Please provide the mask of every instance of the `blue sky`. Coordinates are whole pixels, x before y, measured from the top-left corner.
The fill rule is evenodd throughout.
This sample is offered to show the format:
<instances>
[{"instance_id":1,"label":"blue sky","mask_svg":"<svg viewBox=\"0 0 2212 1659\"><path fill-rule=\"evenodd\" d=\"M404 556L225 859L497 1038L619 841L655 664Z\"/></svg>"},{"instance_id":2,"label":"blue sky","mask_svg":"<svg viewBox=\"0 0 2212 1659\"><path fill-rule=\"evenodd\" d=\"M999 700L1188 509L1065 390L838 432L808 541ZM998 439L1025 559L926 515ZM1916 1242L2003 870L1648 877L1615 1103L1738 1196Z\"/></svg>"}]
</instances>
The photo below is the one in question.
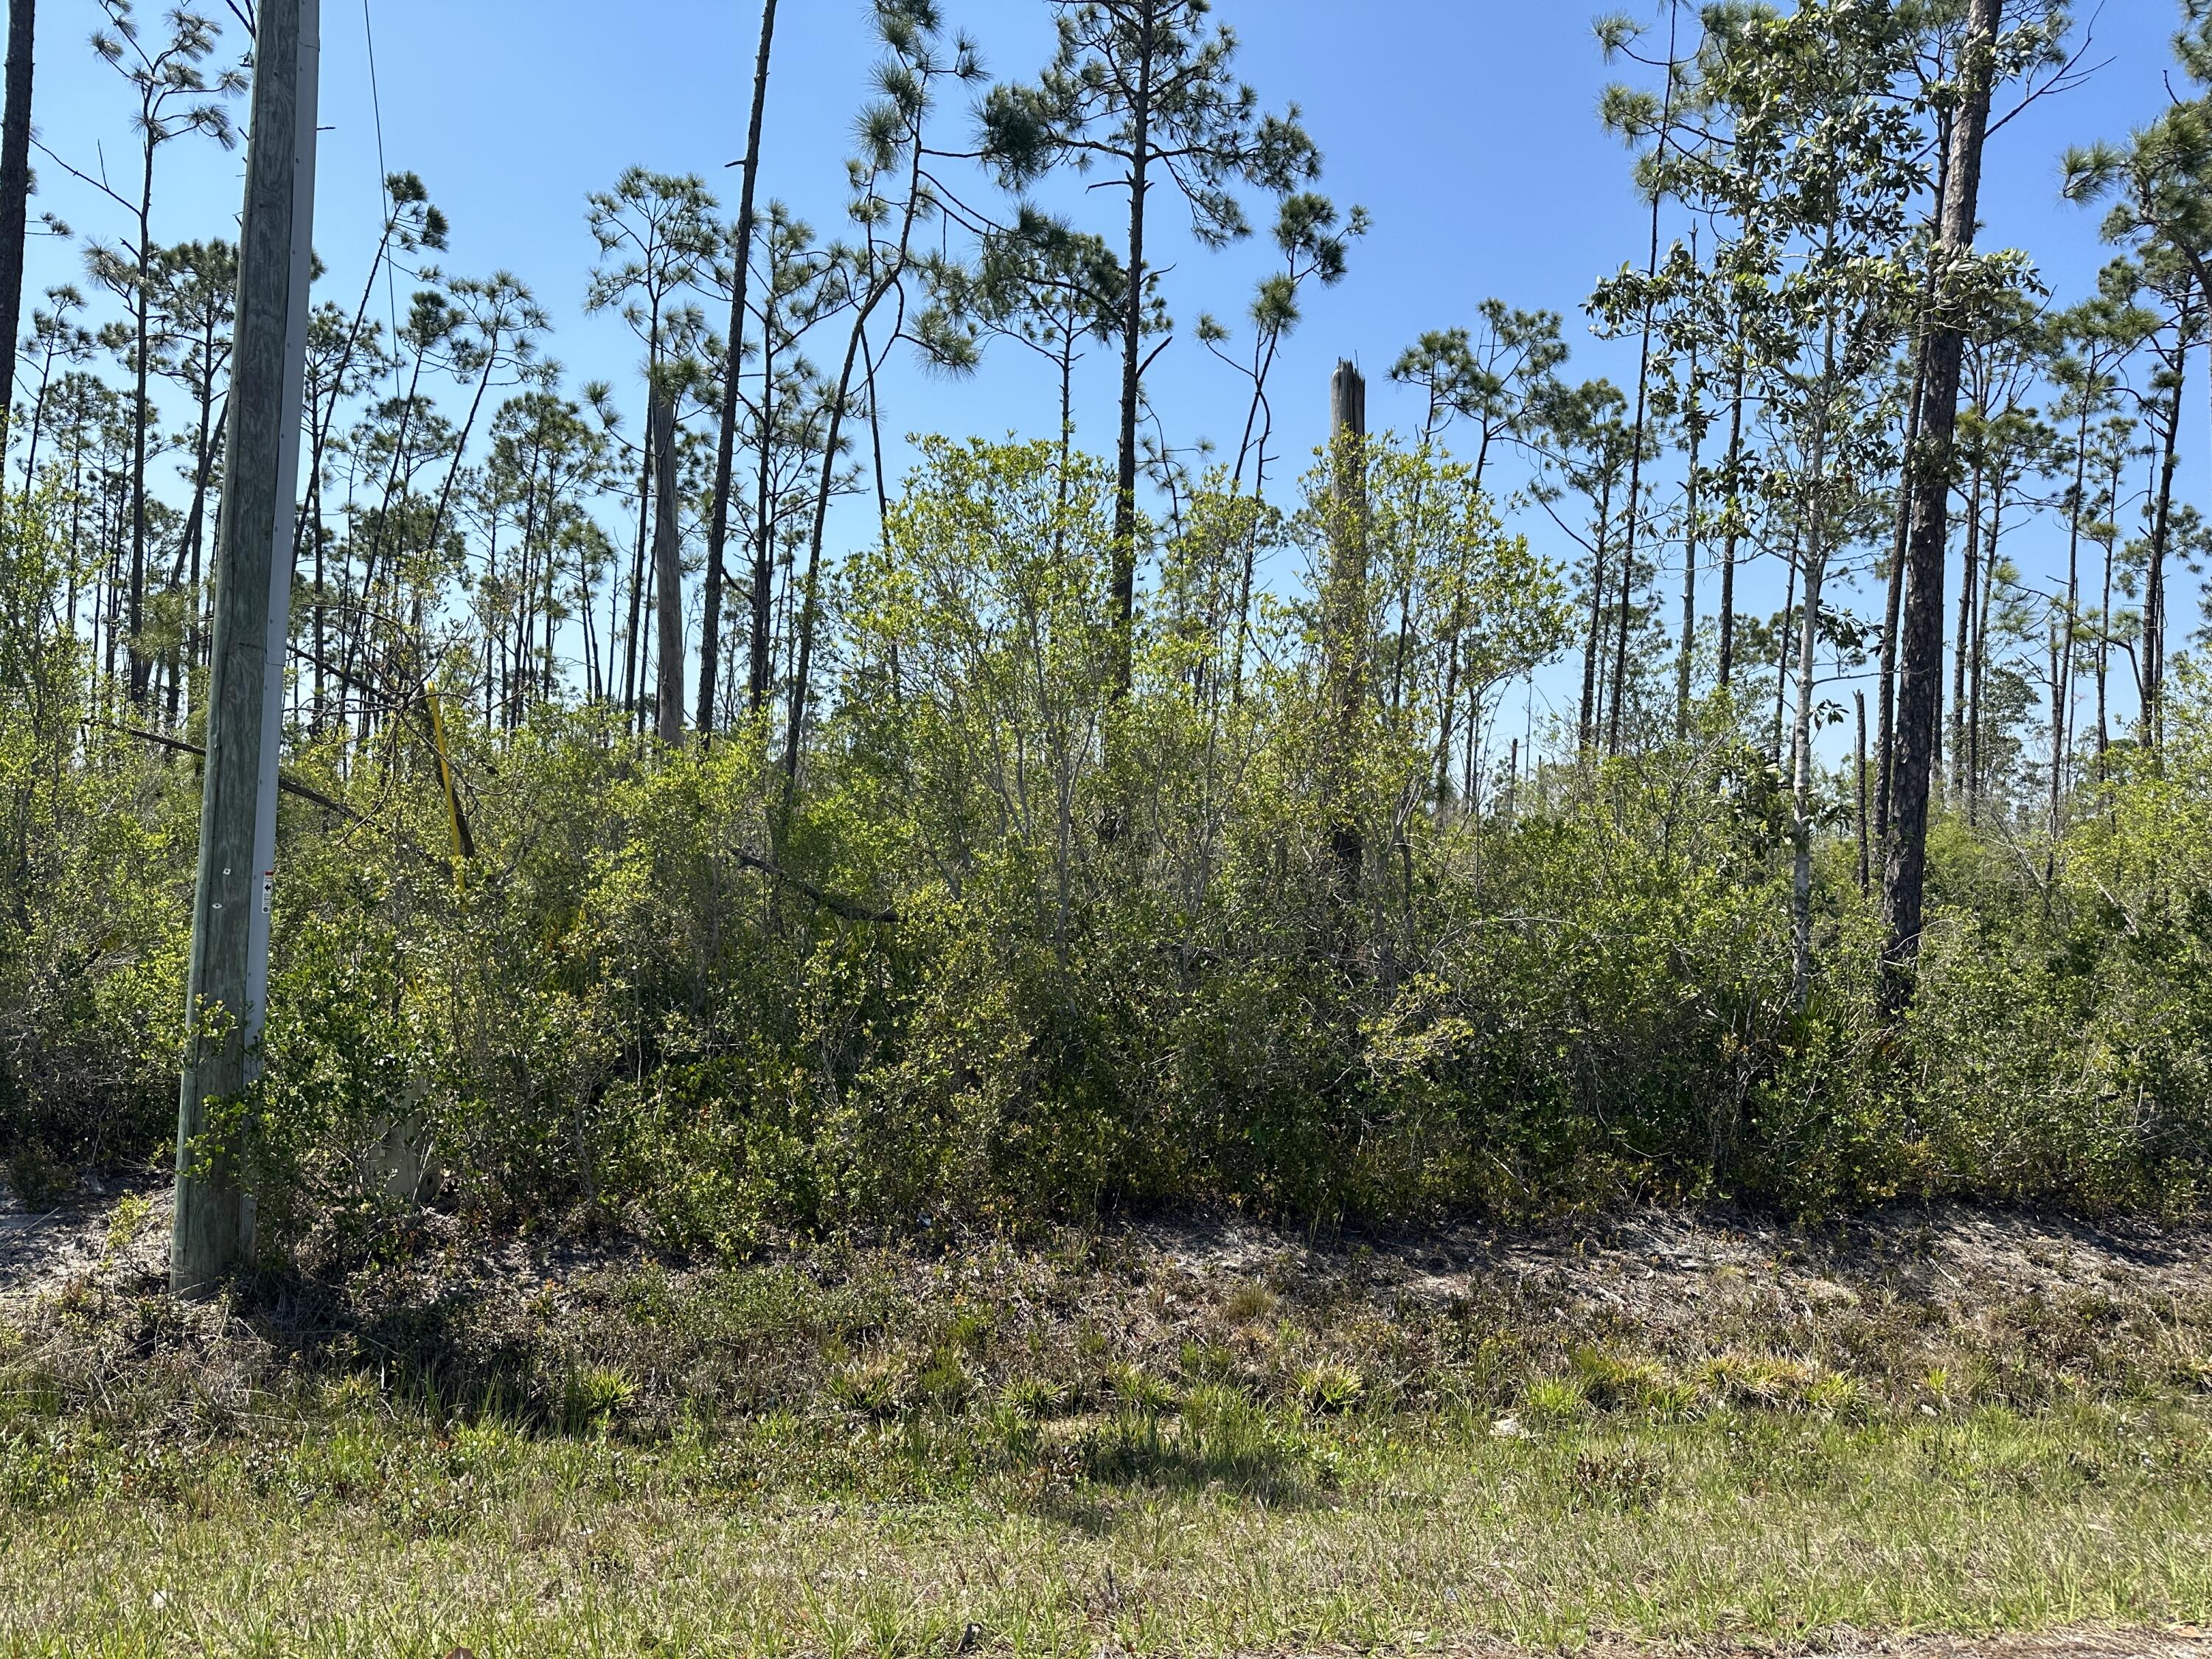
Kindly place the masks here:
<instances>
[{"instance_id":1,"label":"blue sky","mask_svg":"<svg viewBox=\"0 0 2212 1659\"><path fill-rule=\"evenodd\" d=\"M1623 151L1599 129L1594 106L1607 78L1583 0L1218 0L1218 12L1243 38L1242 70L1271 106L1296 100L1328 158L1323 189L1375 218L1343 287L1313 298L1276 381L1288 471L1321 434L1329 365L1355 357L1378 382L1400 349L1423 329L1468 321L1484 295L1567 313L1574 373L1633 375L1620 349L1591 341L1576 307L1596 278L1637 254L1644 233ZM722 167L741 152L757 13L754 0L671 0L616 6L577 0L371 0L387 164L420 173L454 225L449 270L514 270L555 316L551 351L582 378L634 384L635 348L617 322L583 317L580 301L594 250L584 224L584 197L630 163L704 174L733 207L736 175ZM2103 259L2094 216L2057 199L2057 155L2068 143L2122 133L2158 106L2178 8L2167 0L2105 0L2091 59L2106 64L2087 87L2033 109L2000 136L1985 190L1986 240L2028 247L2062 301L2083 292ZM763 185L830 234L842 218L843 155L872 57L861 0L783 0ZM361 0L325 0L324 150L317 239L334 295L355 292L380 217L379 169ZM1235 380L1188 338L1200 309L1236 316L1267 258L1255 244L1214 255L1173 241L1169 295L1179 336L1151 383L1177 441L1233 440L1244 408ZM39 116L43 139L78 167L130 172L125 88L85 44L100 11L91 0L50 0L40 9ZM1039 372L1006 351L966 385L902 376L885 417L898 430L1048 431L1053 392ZM234 233L242 157L189 139L164 152L156 234L164 240ZM946 0L951 20L977 36L995 75L1028 76L1049 53L1051 23L1044 0ZM59 213L82 236L119 234L119 214L41 160L41 207ZM1087 364L1079 441L1103 452L1110 443L1111 368L1102 351ZM82 277L80 246L36 246L27 289ZM1370 399L1376 425L1412 421L1412 399L1380 386ZM2205 434L2190 432L2189 494L2206 499ZM1099 228L1110 228L1117 198L1093 196Z\"/></svg>"}]
</instances>

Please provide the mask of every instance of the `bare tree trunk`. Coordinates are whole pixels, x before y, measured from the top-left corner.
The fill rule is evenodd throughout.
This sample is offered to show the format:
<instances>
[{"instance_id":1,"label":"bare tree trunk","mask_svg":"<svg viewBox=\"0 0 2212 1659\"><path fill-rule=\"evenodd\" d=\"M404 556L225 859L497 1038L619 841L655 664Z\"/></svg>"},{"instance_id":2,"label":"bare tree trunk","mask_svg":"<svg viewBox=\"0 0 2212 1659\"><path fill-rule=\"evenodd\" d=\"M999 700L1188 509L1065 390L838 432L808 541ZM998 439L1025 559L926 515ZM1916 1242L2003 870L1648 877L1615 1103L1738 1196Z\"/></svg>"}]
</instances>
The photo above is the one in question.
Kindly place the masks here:
<instances>
[{"instance_id":1,"label":"bare tree trunk","mask_svg":"<svg viewBox=\"0 0 2212 1659\"><path fill-rule=\"evenodd\" d=\"M1936 317L1929 343L1929 377L1923 423L1926 453L1917 457L1901 653L1896 772L1893 785L1895 827L1885 871L1885 1003L1894 1012L1909 1004L1923 922L1929 788L1940 723L1943 580L1950 480L1954 468L1958 393L1964 338L1950 278L1972 255L1977 225L1980 178L1990 102L2002 0L1972 0L1961 60L1962 91L1942 208Z\"/></svg>"},{"instance_id":2,"label":"bare tree trunk","mask_svg":"<svg viewBox=\"0 0 2212 1659\"><path fill-rule=\"evenodd\" d=\"M1602 618L1606 579L1606 558L1610 514L1610 474L1601 487L1593 553L1590 613L1585 652L1577 732L1580 747L1586 752L1595 747L1598 710L1601 706L1600 661L1602 647Z\"/></svg>"},{"instance_id":3,"label":"bare tree trunk","mask_svg":"<svg viewBox=\"0 0 2212 1659\"><path fill-rule=\"evenodd\" d=\"M1885 848L1889 835L1893 775L1893 756L1899 625L1906 581L1907 556L1913 507L1913 458L1920 442L1928 374L1927 343L1924 336L1916 346L1914 383L1899 483L1898 511L1887 582L1879 675L1879 726L1875 744L1877 775L1874 819Z\"/></svg>"},{"instance_id":4,"label":"bare tree trunk","mask_svg":"<svg viewBox=\"0 0 2212 1659\"><path fill-rule=\"evenodd\" d=\"M2184 404L2188 330L2185 320L2182 331L2183 348L2176 352L2172 403L2160 463L2160 482L2154 510L2143 616L2144 696L2141 723L2143 744L2154 750L2162 744L2166 647L2166 565L2171 545L2174 495L2179 459L2179 431Z\"/></svg>"},{"instance_id":5,"label":"bare tree trunk","mask_svg":"<svg viewBox=\"0 0 2212 1659\"><path fill-rule=\"evenodd\" d=\"M737 227L731 316L707 557L700 650L700 678L695 724L703 740L714 729L719 679L724 562L728 536L739 405L739 387L757 188L777 0L764 0Z\"/></svg>"},{"instance_id":6,"label":"bare tree trunk","mask_svg":"<svg viewBox=\"0 0 2212 1659\"><path fill-rule=\"evenodd\" d=\"M1975 605L1981 558L1984 475L1978 464L1968 495L1966 532L1954 650L1950 722L1950 792L1954 802L1965 799L1967 782L1966 769L1968 745L1966 726Z\"/></svg>"},{"instance_id":7,"label":"bare tree trunk","mask_svg":"<svg viewBox=\"0 0 2212 1659\"><path fill-rule=\"evenodd\" d=\"M1793 727L1793 988L1795 1006L1801 1013L1808 1006L1812 965L1811 860L1813 826L1813 755L1812 726L1821 593L1827 556L1822 534L1816 526L1805 563L1803 605L1799 643L1796 711Z\"/></svg>"},{"instance_id":8,"label":"bare tree trunk","mask_svg":"<svg viewBox=\"0 0 2212 1659\"><path fill-rule=\"evenodd\" d=\"M1979 581L1969 690L1966 768L1968 824L1978 823L1984 781L1983 753L1983 693L1987 660L1989 625L1998 570L2005 487L2002 471L1998 477Z\"/></svg>"},{"instance_id":9,"label":"bare tree trunk","mask_svg":"<svg viewBox=\"0 0 2212 1659\"><path fill-rule=\"evenodd\" d=\"M1676 734L1678 741L1687 738L1694 663L1696 617L1696 575L1698 545L1700 493L1699 489L1700 440L1696 395L1698 362L1693 349L1691 368L1692 385L1684 554L1682 571L1682 620L1678 668Z\"/></svg>"},{"instance_id":10,"label":"bare tree trunk","mask_svg":"<svg viewBox=\"0 0 2212 1659\"><path fill-rule=\"evenodd\" d=\"M684 653L679 513L680 502L678 495L675 409L667 393L658 393L653 404L653 442L657 475L653 562L657 592L659 673L656 700L657 736L664 745L673 747L682 743Z\"/></svg>"},{"instance_id":11,"label":"bare tree trunk","mask_svg":"<svg viewBox=\"0 0 2212 1659\"><path fill-rule=\"evenodd\" d=\"M1728 466L1729 498L1728 523L1721 575L1717 682L1724 690L1732 684L1734 668L1735 617L1735 585L1741 527L1741 505L1739 474L1741 462L1743 410L1746 386L1746 368L1740 351L1735 375Z\"/></svg>"},{"instance_id":12,"label":"bare tree trunk","mask_svg":"<svg viewBox=\"0 0 2212 1659\"><path fill-rule=\"evenodd\" d=\"M1871 826L1869 807L1868 718L1864 690L1854 691L1856 711L1856 756L1855 781L1856 798L1857 883L1863 896L1871 890Z\"/></svg>"},{"instance_id":13,"label":"bare tree trunk","mask_svg":"<svg viewBox=\"0 0 2212 1659\"><path fill-rule=\"evenodd\" d=\"M2049 836L2054 846L2059 836L2066 784L2069 770L2075 672L2075 658L2080 615L2080 580L2079 561L2082 514L2085 510L2089 422L2088 399L2085 391L2084 405L2078 426L2076 465L2069 515L2067 586L2059 656L2054 668L2051 767L2050 779Z\"/></svg>"},{"instance_id":14,"label":"bare tree trunk","mask_svg":"<svg viewBox=\"0 0 2212 1659\"><path fill-rule=\"evenodd\" d=\"M750 588L748 678L748 713L757 718L765 707L772 683L773 645L774 548L776 512L772 471L775 398L774 357L775 310L771 301L763 332L763 372L759 421L759 460L756 491L756 522Z\"/></svg>"},{"instance_id":15,"label":"bare tree trunk","mask_svg":"<svg viewBox=\"0 0 2212 1659\"><path fill-rule=\"evenodd\" d=\"M1110 579L1113 621L1117 635L1115 690L1125 697L1133 684L1134 628L1133 623L1137 528L1136 491L1138 465L1137 429L1141 393L1146 211L1152 147L1151 125L1157 0L1136 0L1141 14L1137 84L1129 111L1131 140L1128 181L1130 204L1127 274L1129 286L1123 319L1123 353L1114 539Z\"/></svg>"},{"instance_id":16,"label":"bare tree trunk","mask_svg":"<svg viewBox=\"0 0 2212 1659\"><path fill-rule=\"evenodd\" d=\"M1366 404L1364 380L1352 363L1340 361L1331 381L1331 525L1322 616L1324 720L1328 722L1329 761L1326 769L1332 817L1331 846L1345 893L1356 890L1364 863L1364 841L1353 795L1353 779L1366 695L1364 658L1367 623L1367 572L1365 464Z\"/></svg>"}]
</instances>

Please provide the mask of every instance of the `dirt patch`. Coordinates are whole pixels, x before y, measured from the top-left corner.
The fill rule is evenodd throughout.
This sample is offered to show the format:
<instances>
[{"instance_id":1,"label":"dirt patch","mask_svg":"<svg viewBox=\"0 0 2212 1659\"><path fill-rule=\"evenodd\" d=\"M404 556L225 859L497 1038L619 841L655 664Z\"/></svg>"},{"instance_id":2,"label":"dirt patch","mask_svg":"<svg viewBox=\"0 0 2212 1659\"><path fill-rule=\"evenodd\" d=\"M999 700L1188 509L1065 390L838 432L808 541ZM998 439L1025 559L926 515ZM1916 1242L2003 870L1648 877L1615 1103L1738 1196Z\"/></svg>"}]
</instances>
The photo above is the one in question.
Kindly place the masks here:
<instances>
[{"instance_id":1,"label":"dirt patch","mask_svg":"<svg viewBox=\"0 0 2212 1659\"><path fill-rule=\"evenodd\" d=\"M147 1290L165 1284L172 1200L169 1186L149 1176L134 1179L88 1177L52 1208L33 1211L0 1182L0 1312L32 1304L82 1284Z\"/></svg>"},{"instance_id":2,"label":"dirt patch","mask_svg":"<svg viewBox=\"0 0 2212 1659\"><path fill-rule=\"evenodd\" d=\"M1842 1652L1899 1655L1904 1659L2195 1659L2212 1650L2212 1637L2193 1631L2142 1633L2087 1632L2039 1638L2008 1638L1981 1641L1938 1640L1887 1642Z\"/></svg>"},{"instance_id":3,"label":"dirt patch","mask_svg":"<svg viewBox=\"0 0 2212 1659\"><path fill-rule=\"evenodd\" d=\"M790 1246L738 1270L658 1260L639 1243L584 1228L489 1238L435 1211L392 1218L371 1253L266 1276L216 1304L179 1308L165 1295L169 1199L164 1186L119 1182L85 1188L53 1214L0 1208L0 1315L98 1393L163 1355L210 1388L219 1355L240 1399L285 1368L435 1376L439 1389L556 1401L574 1376L601 1366L633 1378L641 1413L744 1413L802 1406L855 1367L894 1392L918 1389L951 1342L981 1390L1044 1376L1059 1386L1114 1388L1113 1368L1234 1378L1257 1389L1297 1395L1349 1369L1364 1398L1509 1410L1520 1388L1547 1376L1583 1380L1600 1397L1677 1385L1690 1398L1798 1399L1826 1376L1844 1378L1843 1398L1944 1409L1983 1400L2031 1407L2059 1400L2212 1385L2212 1235L1962 1208L1900 1209L1811 1228L1733 1212L1638 1211L1536 1232L1467 1225L1385 1236L1316 1237L1226 1218L1132 1221L1023 1243L982 1236Z\"/></svg>"},{"instance_id":4,"label":"dirt patch","mask_svg":"<svg viewBox=\"0 0 2212 1659\"><path fill-rule=\"evenodd\" d=\"M1406 1236L1313 1241L1252 1225L1139 1224L1101 1234L1101 1243L1212 1280L1245 1279L1271 1284L1292 1295L1324 1287L1361 1293L1382 1305L1407 1302L1433 1310L1498 1297L1568 1316L1634 1322L1659 1346L1713 1324L1716 1312L1764 1313L1779 1324L1818 1324L1826 1314L1888 1302L1937 1310L1950 1322L1973 1322L1994 1302L2089 1297L2200 1303L2212 1298L2212 1235L2139 1223L2094 1224L2061 1218L1943 1206L1894 1209L1814 1228L1736 1213L1648 1209L1537 1232L1462 1226Z\"/></svg>"},{"instance_id":5,"label":"dirt patch","mask_svg":"<svg viewBox=\"0 0 2212 1659\"><path fill-rule=\"evenodd\" d=\"M1940 1310L1948 1321L1973 1322L1993 1301L2105 1295L2128 1301L2212 1302L2212 1231L1947 1206L1896 1208L1809 1227L1736 1212L1640 1209L1550 1229L1507 1231L1474 1224L1390 1234L1316 1236L1224 1218L1114 1222L1054 1241L1052 1255L1086 1254L1096 1267L1134 1284L1176 1283L1226 1294L1241 1283L1269 1287L1290 1301L1359 1299L1431 1312L1496 1297L1569 1316L1632 1319L1658 1345L1711 1324L1717 1310L1762 1313L1784 1323L1819 1322L1824 1314L1885 1302ZM0 1182L0 1309L76 1287L145 1295L165 1279L172 1191L164 1176L88 1176L52 1210L31 1211ZM443 1283L477 1296L514 1286L535 1294L648 1265L652 1255L635 1241L546 1233L490 1238L467 1233L452 1217L426 1210L401 1224L410 1255L436 1262ZM914 1252L950 1261L994 1241L953 1238ZM792 1261L817 1261L819 1253L796 1246Z\"/></svg>"}]
</instances>

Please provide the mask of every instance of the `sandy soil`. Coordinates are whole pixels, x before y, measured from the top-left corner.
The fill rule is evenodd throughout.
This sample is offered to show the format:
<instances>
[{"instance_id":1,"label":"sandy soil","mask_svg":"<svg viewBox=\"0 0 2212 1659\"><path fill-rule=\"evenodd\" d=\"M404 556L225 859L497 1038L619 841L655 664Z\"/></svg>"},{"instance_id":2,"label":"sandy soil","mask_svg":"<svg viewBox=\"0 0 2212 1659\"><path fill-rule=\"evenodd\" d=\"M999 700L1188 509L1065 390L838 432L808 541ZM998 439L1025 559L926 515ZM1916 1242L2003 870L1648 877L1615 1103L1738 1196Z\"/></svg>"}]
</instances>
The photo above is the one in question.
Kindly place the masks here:
<instances>
[{"instance_id":1,"label":"sandy soil","mask_svg":"<svg viewBox=\"0 0 2212 1659\"><path fill-rule=\"evenodd\" d=\"M1987 1304L2019 1296L2102 1295L2132 1304L2212 1302L2212 1233L1947 1206L1899 1208L1822 1226L1802 1227L1731 1212L1641 1210L1551 1230L1507 1231L1474 1224L1392 1236L1315 1237L1231 1220L1109 1223L1095 1236L1098 1265L1129 1283L1265 1281L1292 1295L1364 1296L1379 1307L1498 1298L1571 1317L1628 1316L1661 1349L1728 1312L1799 1327L1875 1299L1925 1306L1951 1325L1972 1325ZM165 1283L170 1206L167 1182L152 1176L88 1180L52 1212L29 1212L0 1183L0 1311L78 1286L145 1296ZM489 1241L465 1237L449 1217L424 1214L420 1233L449 1285L482 1291L562 1289L647 1259L636 1244L588 1245L551 1236Z\"/></svg>"},{"instance_id":2,"label":"sandy soil","mask_svg":"<svg viewBox=\"0 0 2212 1659\"><path fill-rule=\"evenodd\" d=\"M165 1275L171 1211L169 1188L149 1177L137 1180L87 1178L67 1197L49 1210L30 1210L0 1181L0 1310L65 1289L73 1283L92 1280L120 1285Z\"/></svg>"}]
</instances>

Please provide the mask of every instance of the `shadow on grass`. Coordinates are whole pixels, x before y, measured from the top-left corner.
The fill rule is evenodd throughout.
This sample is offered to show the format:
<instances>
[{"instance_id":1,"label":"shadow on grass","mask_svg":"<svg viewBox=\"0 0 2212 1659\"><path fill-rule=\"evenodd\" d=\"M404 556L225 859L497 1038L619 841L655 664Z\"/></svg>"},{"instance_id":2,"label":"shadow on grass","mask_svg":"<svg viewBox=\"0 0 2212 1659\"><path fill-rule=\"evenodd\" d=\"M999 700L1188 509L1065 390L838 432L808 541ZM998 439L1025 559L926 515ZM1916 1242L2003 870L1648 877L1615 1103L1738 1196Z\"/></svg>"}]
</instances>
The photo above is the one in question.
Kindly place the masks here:
<instances>
[{"instance_id":1,"label":"shadow on grass","mask_svg":"<svg viewBox=\"0 0 2212 1659\"><path fill-rule=\"evenodd\" d=\"M1202 1387L1189 1393L1178 1413L1171 1414L1126 1410L1089 1431L1079 1443L1083 1473L1097 1486L1188 1491L1218 1489L1271 1504L1300 1505L1316 1501L1333 1482L1333 1459L1328 1449L1244 1395L1229 1388Z\"/></svg>"}]
</instances>

